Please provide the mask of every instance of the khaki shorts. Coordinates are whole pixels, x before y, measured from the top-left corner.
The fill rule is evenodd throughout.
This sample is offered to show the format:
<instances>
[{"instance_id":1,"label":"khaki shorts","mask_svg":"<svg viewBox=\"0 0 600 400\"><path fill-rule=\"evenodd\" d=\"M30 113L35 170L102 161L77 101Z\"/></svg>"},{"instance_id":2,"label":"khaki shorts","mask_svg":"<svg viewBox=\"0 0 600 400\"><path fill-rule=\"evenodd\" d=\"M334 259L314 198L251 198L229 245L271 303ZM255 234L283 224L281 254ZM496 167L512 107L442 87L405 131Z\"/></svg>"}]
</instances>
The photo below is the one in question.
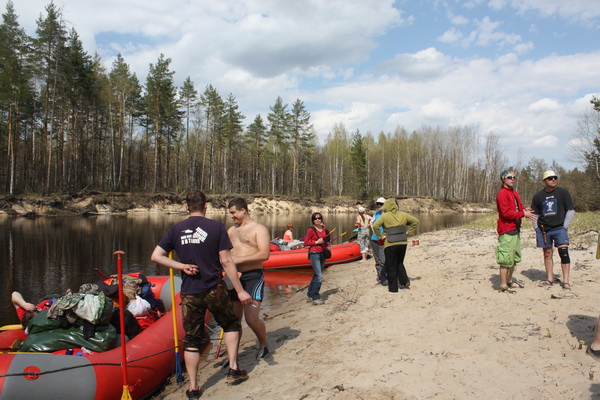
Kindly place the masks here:
<instances>
[{"instance_id":1,"label":"khaki shorts","mask_svg":"<svg viewBox=\"0 0 600 400\"><path fill-rule=\"evenodd\" d=\"M496 250L496 259L499 265L506 268L511 268L521 261L521 255L520 236L519 234L513 235L508 234L504 234L499 236L497 245Z\"/></svg>"},{"instance_id":2,"label":"khaki shorts","mask_svg":"<svg viewBox=\"0 0 600 400\"><path fill-rule=\"evenodd\" d=\"M200 294L184 295L181 296L182 314L182 321L184 329L186 333L184 340L186 347L195 348L200 348L207 340L204 333L205 319L205 315L207 310L211 312L217 322L225 332L235 332L241 330L241 324L239 318L234 314L231 301L224 284L220 284Z\"/></svg>"}]
</instances>

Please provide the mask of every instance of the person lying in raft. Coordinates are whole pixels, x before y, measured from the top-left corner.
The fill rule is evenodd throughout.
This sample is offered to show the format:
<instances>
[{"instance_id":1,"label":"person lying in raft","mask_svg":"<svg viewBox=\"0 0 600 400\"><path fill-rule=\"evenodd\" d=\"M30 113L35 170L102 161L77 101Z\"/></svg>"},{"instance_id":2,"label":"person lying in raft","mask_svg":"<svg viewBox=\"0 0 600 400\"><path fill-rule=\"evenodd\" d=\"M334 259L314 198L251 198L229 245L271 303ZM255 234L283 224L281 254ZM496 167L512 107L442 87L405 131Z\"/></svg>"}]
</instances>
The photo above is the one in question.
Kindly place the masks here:
<instances>
[{"instance_id":1,"label":"person lying in raft","mask_svg":"<svg viewBox=\"0 0 600 400\"><path fill-rule=\"evenodd\" d=\"M40 311L47 310L50 308L55 298L45 299L35 305L26 301L25 300L21 293L17 291L13 291L11 295L11 301L16 311L18 317L24 329L26 329L28 324L31 319L37 315Z\"/></svg>"}]
</instances>

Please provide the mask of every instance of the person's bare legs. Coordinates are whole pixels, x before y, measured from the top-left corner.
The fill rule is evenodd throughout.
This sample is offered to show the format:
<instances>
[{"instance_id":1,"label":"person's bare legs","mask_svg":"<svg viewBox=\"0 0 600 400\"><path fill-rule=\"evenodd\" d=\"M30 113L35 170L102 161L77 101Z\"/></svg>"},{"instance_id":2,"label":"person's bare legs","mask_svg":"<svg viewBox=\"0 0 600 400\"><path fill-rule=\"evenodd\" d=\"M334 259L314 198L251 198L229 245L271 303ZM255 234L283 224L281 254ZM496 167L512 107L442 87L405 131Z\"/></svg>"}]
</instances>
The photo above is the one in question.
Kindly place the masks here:
<instances>
[{"instance_id":1,"label":"person's bare legs","mask_svg":"<svg viewBox=\"0 0 600 400\"><path fill-rule=\"evenodd\" d=\"M553 249L552 247L542 248L543 252L544 264L547 274L547 281L552 283L554 282L553 263Z\"/></svg>"},{"instance_id":2,"label":"person's bare legs","mask_svg":"<svg viewBox=\"0 0 600 400\"><path fill-rule=\"evenodd\" d=\"M241 320L245 317L246 322L258 338L260 347L267 347L267 340L266 327L263 321L259 317L261 306L261 302L254 299L252 305L243 305L238 301L233 301L233 309L236 316ZM240 337L242 333L240 329Z\"/></svg>"},{"instance_id":3,"label":"person's bare legs","mask_svg":"<svg viewBox=\"0 0 600 400\"><path fill-rule=\"evenodd\" d=\"M591 349L596 351L600 351L600 314L597 319L597 321L595 331L595 335L594 340L590 346Z\"/></svg>"},{"instance_id":4,"label":"person's bare legs","mask_svg":"<svg viewBox=\"0 0 600 400\"><path fill-rule=\"evenodd\" d=\"M184 351L184 359L188 375L189 383L189 390L199 390L197 379L198 367L199 369L200 355L198 348L189 348L189 350L193 350L195 352Z\"/></svg>"},{"instance_id":5,"label":"person's bare legs","mask_svg":"<svg viewBox=\"0 0 600 400\"><path fill-rule=\"evenodd\" d=\"M500 283L500 288L507 288L508 286L508 268L501 266L499 267Z\"/></svg>"},{"instance_id":6,"label":"person's bare legs","mask_svg":"<svg viewBox=\"0 0 600 400\"><path fill-rule=\"evenodd\" d=\"M258 338L260 347L268 347L267 338L266 327L264 323L260 318L261 301L254 300L252 304L243 306L243 310L246 322Z\"/></svg>"},{"instance_id":7,"label":"person's bare legs","mask_svg":"<svg viewBox=\"0 0 600 400\"><path fill-rule=\"evenodd\" d=\"M513 280L513 273L516 267L514 264L513 267L509 268L507 268L507 276L506 280L507 284L511 284Z\"/></svg>"},{"instance_id":8,"label":"person's bare legs","mask_svg":"<svg viewBox=\"0 0 600 400\"><path fill-rule=\"evenodd\" d=\"M241 334L241 332L224 332L224 340L229 361L229 367L234 370L240 369L237 363L238 350Z\"/></svg>"},{"instance_id":9,"label":"person's bare legs","mask_svg":"<svg viewBox=\"0 0 600 400\"><path fill-rule=\"evenodd\" d=\"M360 253L362 254L362 260L358 262L366 262L367 260L367 252Z\"/></svg>"}]
</instances>

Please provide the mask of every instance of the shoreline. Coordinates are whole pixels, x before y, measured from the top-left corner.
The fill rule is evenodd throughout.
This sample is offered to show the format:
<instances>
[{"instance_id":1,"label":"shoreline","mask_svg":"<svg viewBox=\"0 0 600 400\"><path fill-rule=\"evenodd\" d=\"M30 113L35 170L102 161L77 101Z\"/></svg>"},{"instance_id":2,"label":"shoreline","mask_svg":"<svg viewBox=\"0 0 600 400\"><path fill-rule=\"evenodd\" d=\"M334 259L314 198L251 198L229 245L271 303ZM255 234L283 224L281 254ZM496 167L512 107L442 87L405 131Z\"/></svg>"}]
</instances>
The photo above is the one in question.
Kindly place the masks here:
<instances>
[{"instance_id":1,"label":"shoreline","mask_svg":"<svg viewBox=\"0 0 600 400\"><path fill-rule=\"evenodd\" d=\"M255 361L256 339L252 331L246 327L241 340L239 362L249 372L250 380L232 388L225 383L226 371L213 366L224 358L200 364L199 380L206 399L418 399L439 397L444 399L487 398L501 399L590 398L600 395L600 363L585 354L586 345L593 339L596 318L600 312L600 293L596 282L600 281L600 260L595 259L597 232L571 237L571 272L573 288L570 292L558 286L537 287L545 278L541 249L536 249L533 230L522 231L523 259L514 275L526 285L515 294L498 293L499 278L494 253L497 237L494 229L460 227L420 234L420 246L409 246L405 262L412 288L392 295L385 287L375 284L374 260L332 266L325 270L322 291L325 305L315 306L306 302L306 289L301 289L285 304L264 315L272 355L262 362ZM152 400L172 400L184 398L188 382L176 383L172 378ZM560 270L555 255L555 273Z\"/></svg>"},{"instance_id":2,"label":"shoreline","mask_svg":"<svg viewBox=\"0 0 600 400\"><path fill-rule=\"evenodd\" d=\"M0 216L21 216L33 218L43 216L77 216L118 215L157 214L186 214L182 198L174 194L93 193L81 193L74 195L40 197L36 198L32 197L0 196ZM310 213L320 211L327 214L334 213L355 213L358 205L362 205L371 210L374 200L363 201L347 197L332 197L321 199L298 198L276 195L245 195L241 195L248 201L249 211L258 214L285 214ZM407 212L436 213L448 212L461 213L489 213L495 211L495 204L471 204L458 201L447 201L424 197L395 197L401 209ZM238 195L210 195L207 216L226 214L228 201Z\"/></svg>"}]
</instances>

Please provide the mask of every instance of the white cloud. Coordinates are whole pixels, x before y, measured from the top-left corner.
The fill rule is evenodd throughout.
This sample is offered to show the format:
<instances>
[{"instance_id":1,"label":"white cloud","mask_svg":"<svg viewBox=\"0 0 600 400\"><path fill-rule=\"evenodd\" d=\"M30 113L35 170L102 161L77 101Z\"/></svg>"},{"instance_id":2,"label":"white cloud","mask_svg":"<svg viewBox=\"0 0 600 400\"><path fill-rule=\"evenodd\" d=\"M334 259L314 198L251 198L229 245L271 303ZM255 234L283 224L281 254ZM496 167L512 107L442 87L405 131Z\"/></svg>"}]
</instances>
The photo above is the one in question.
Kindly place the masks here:
<instances>
[{"instance_id":1,"label":"white cloud","mask_svg":"<svg viewBox=\"0 0 600 400\"><path fill-rule=\"evenodd\" d=\"M442 74L445 68L451 64L451 59L434 48L429 48L412 54L398 54L391 60L382 63L380 67L382 71L390 72L404 80L425 80L433 78Z\"/></svg>"},{"instance_id":2,"label":"white cloud","mask_svg":"<svg viewBox=\"0 0 600 400\"><path fill-rule=\"evenodd\" d=\"M555 111L561 108L559 103L553 99L545 98L539 100L532 104L528 107L530 111L538 113L549 111Z\"/></svg>"},{"instance_id":3,"label":"white cloud","mask_svg":"<svg viewBox=\"0 0 600 400\"><path fill-rule=\"evenodd\" d=\"M461 15L452 15L450 18L450 22L455 25L465 25L469 23L469 20L465 17Z\"/></svg>"},{"instance_id":4,"label":"white cloud","mask_svg":"<svg viewBox=\"0 0 600 400\"><path fill-rule=\"evenodd\" d=\"M547 135L545 136L540 138L533 141L533 145L537 147L539 149L545 149L552 148L556 147L559 143L560 142L559 138L553 135Z\"/></svg>"},{"instance_id":5,"label":"white cloud","mask_svg":"<svg viewBox=\"0 0 600 400\"><path fill-rule=\"evenodd\" d=\"M439 41L445 43L454 43L458 42L463 38L463 34L457 29L453 27L441 34L438 38Z\"/></svg>"},{"instance_id":6,"label":"white cloud","mask_svg":"<svg viewBox=\"0 0 600 400\"><path fill-rule=\"evenodd\" d=\"M510 2L505 1L501 3L510 3L510 7L515 9L522 13L530 11L537 11L544 17L556 16L570 20L574 22L589 22L600 17L600 5L599 1L589 0L510 0Z\"/></svg>"}]
</instances>

